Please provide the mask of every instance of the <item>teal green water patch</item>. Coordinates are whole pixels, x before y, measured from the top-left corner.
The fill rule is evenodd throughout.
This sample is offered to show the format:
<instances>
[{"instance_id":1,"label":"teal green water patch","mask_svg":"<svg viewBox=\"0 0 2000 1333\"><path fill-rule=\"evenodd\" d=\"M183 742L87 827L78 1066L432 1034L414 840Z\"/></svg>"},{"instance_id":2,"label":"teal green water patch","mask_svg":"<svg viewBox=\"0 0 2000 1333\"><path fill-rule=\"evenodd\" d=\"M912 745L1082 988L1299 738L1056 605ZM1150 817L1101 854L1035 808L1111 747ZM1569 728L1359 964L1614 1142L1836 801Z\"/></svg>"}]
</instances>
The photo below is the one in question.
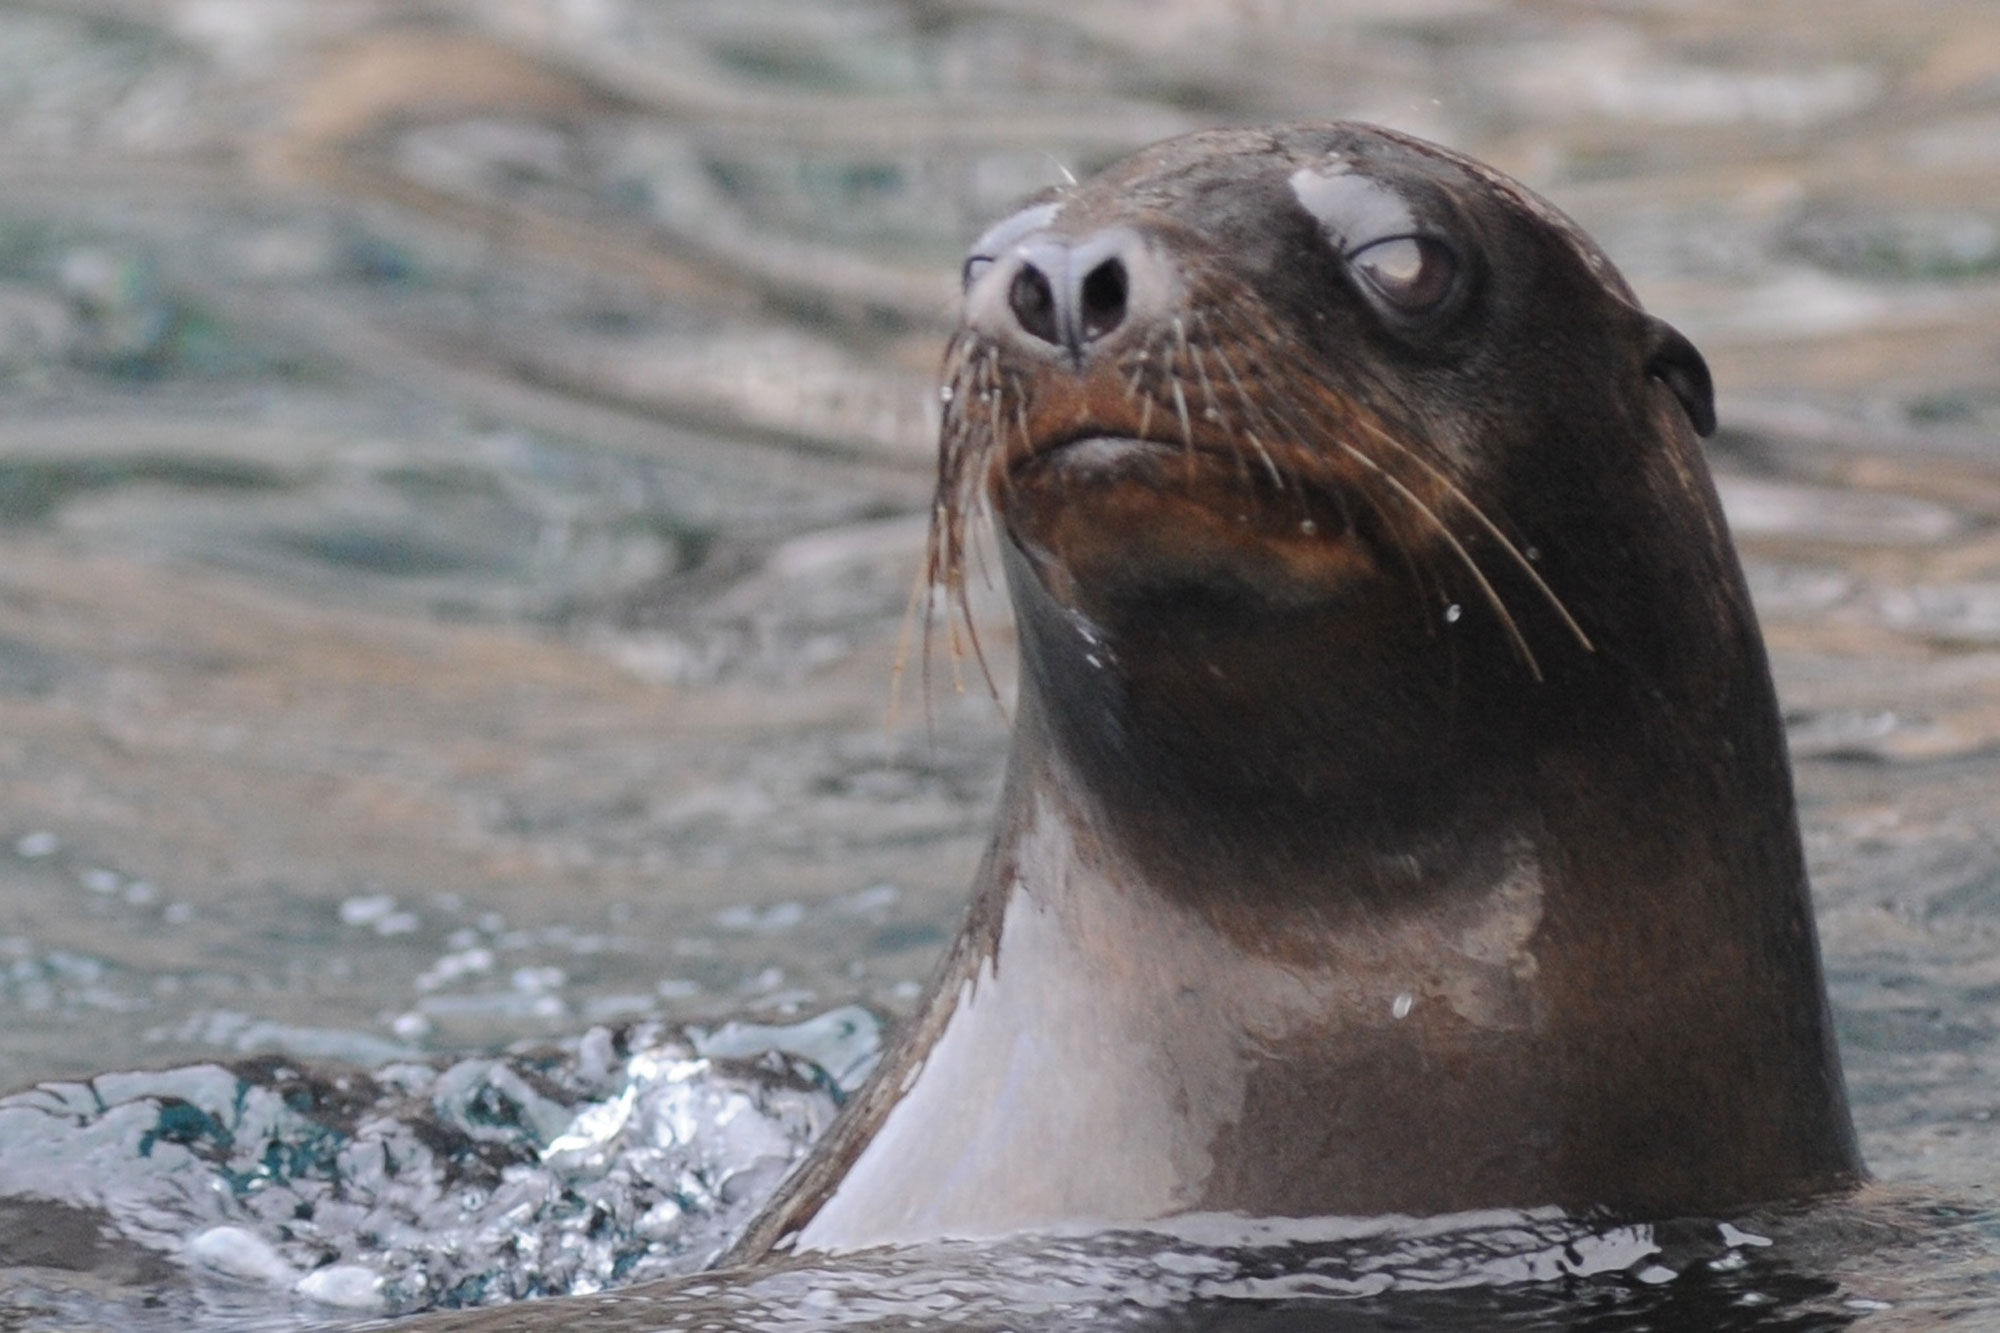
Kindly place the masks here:
<instances>
[{"instance_id":1,"label":"teal green water patch","mask_svg":"<svg viewBox=\"0 0 2000 1333\"><path fill-rule=\"evenodd\" d=\"M459 501L469 498L503 500L509 493L498 474L486 469L448 464L433 466L398 466L385 468L376 475L379 480L414 502Z\"/></svg>"},{"instance_id":2,"label":"teal green water patch","mask_svg":"<svg viewBox=\"0 0 2000 1333\"><path fill-rule=\"evenodd\" d=\"M462 548L426 539L410 531L372 531L348 528L321 532L280 534L272 538L275 546L328 565L393 578L431 578L463 573L480 565Z\"/></svg>"},{"instance_id":3,"label":"teal green water patch","mask_svg":"<svg viewBox=\"0 0 2000 1333\"><path fill-rule=\"evenodd\" d=\"M0 459L0 524L27 524L47 520L69 501L80 496L129 485L156 485L196 491L250 492L284 489L289 482L275 469L237 460L176 458L154 455L135 455L130 457L62 459Z\"/></svg>"},{"instance_id":4,"label":"teal green water patch","mask_svg":"<svg viewBox=\"0 0 2000 1333\"><path fill-rule=\"evenodd\" d=\"M1980 212L1961 210L1916 210L1888 213L1832 211L1807 214L1792 225L1785 239L1785 248L1820 267L1859 277L1909 281L1977 280L2000 272L2000 220Z\"/></svg>"}]
</instances>

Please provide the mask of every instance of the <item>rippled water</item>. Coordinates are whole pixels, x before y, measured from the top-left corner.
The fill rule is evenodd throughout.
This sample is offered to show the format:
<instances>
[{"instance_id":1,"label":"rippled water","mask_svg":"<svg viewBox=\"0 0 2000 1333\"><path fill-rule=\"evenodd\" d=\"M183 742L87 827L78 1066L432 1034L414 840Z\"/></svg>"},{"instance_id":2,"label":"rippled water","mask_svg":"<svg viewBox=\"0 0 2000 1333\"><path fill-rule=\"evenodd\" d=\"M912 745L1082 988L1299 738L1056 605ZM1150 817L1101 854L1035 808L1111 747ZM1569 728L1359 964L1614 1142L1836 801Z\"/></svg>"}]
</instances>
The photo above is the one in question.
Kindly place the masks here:
<instances>
[{"instance_id":1,"label":"rippled water","mask_svg":"<svg viewBox=\"0 0 2000 1333\"><path fill-rule=\"evenodd\" d=\"M1833 1000L1865 1152L1886 1194L1775 1234L1778 1256L1709 1231L1584 1279L1492 1285L1490 1316L1524 1327L1931 1327L1952 1312L2000 1323L1990 1286L2000 902L2000 21L1983 7L1921 3L1414 3L681 0L45 0L0 6L0 1006L3 1085L0 1140L0 1308L28 1328L203 1319L284 1325L645 1276L711 1252L751 1185L695 1236L664 1227L642 1153L604 1171L546 1155L567 1132L682 1095L759 1098L783 1132L726 1169L794 1152L838 1090L841 1064L707 1067L684 1026L787 1025L855 1003L899 1013L952 929L996 789L1005 723L980 691L905 680L897 725L884 720L929 488L932 380L961 244L1017 196L1185 127L1285 117L1359 115L1448 141L1525 178L1577 216L1715 368L1725 424L1712 453L1771 645L1789 722ZM1382 1252L1422 1279L1431 1241L1384 1233L1281 1262L1267 1243L1170 1238L934 1252L786 1270L623 1306L635 1326L695 1316L764 1324L1028 1311L1054 1328L1078 1308L1136 1326L1277 1327L1300 1299L1319 1317L1481 1327L1472 1296L1398 1309L1255 1285L1269 1266L1351 1282ZM425 1260L493 1225L493 1191L449 1219L319 1172L344 1151L449 1131L496 1144L553 1255L600 1203L616 1221L558 1264ZM1499 1243L1480 1221L1442 1251L1539 1254L1544 1218ZM28 1177L38 1152L83 1154L68 1195ZM108 1197L158 1210L95 1240ZM259 1213L310 1199L331 1221ZM173 1179L218 1182L161 1205ZM466 1128L485 1095L504 1125ZM371 1209L414 1230L367 1233Z\"/></svg>"}]
</instances>

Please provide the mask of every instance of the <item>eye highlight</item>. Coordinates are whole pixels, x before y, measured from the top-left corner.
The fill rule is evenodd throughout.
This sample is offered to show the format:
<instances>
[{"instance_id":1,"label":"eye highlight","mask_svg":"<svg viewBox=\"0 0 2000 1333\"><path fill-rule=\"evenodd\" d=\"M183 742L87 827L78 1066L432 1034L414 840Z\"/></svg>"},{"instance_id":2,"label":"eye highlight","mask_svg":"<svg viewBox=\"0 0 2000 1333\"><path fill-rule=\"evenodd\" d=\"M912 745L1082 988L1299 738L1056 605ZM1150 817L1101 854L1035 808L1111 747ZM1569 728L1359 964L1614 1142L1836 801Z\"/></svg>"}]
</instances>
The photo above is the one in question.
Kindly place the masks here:
<instances>
[{"instance_id":1,"label":"eye highlight","mask_svg":"<svg viewBox=\"0 0 2000 1333\"><path fill-rule=\"evenodd\" d=\"M1369 291L1396 313L1412 316L1427 314L1442 305L1456 287L1460 264L1448 246L1429 237L1410 235L1379 240L1363 247L1347 257L1347 262Z\"/></svg>"}]
</instances>

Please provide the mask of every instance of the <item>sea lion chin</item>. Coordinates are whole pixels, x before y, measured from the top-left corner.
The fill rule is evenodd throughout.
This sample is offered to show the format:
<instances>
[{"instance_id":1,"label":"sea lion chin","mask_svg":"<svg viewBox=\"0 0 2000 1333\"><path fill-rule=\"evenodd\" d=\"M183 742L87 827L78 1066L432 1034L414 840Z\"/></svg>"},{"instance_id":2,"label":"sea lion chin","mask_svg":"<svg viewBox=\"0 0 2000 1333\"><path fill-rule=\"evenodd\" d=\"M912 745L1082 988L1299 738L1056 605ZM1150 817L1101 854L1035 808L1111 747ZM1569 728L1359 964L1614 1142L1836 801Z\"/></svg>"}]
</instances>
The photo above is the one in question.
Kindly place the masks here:
<instances>
[{"instance_id":1,"label":"sea lion chin","mask_svg":"<svg viewBox=\"0 0 2000 1333\"><path fill-rule=\"evenodd\" d=\"M1082 1223L1137 1224L1192 1210L1294 1216L1557 1205L1652 1217L1721 1211L1844 1188L1862 1177L1828 1018L1779 717L1761 641L1696 436L1715 426L1707 368L1689 343L1643 309L1601 251L1553 207L1488 167L1403 134L1352 124L1309 124L1172 139L1026 205L972 247L962 322L947 351L933 579L961 586L967 522L990 506L1020 633L1021 686L1004 798L965 925L897 1045L734 1252L840 1248Z\"/></svg>"}]
</instances>

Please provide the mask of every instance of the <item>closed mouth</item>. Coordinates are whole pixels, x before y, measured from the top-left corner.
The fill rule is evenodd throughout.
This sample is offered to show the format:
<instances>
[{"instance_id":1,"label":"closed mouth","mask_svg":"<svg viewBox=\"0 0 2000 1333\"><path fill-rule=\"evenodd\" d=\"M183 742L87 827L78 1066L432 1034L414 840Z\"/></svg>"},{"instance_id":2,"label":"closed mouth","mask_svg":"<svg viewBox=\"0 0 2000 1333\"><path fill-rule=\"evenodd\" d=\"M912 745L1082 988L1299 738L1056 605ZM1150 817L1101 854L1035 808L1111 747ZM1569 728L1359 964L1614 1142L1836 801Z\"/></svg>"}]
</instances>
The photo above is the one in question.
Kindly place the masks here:
<instances>
[{"instance_id":1,"label":"closed mouth","mask_svg":"<svg viewBox=\"0 0 2000 1333\"><path fill-rule=\"evenodd\" d=\"M1041 465L1055 465L1087 471L1110 471L1141 459L1161 458L1182 453L1180 448L1163 442L1107 433L1082 432L1035 448L1012 464L1010 470L1016 471Z\"/></svg>"},{"instance_id":2,"label":"closed mouth","mask_svg":"<svg viewBox=\"0 0 2000 1333\"><path fill-rule=\"evenodd\" d=\"M1260 453L1199 439L1192 444L1083 429L1019 453L1007 466L1007 476L1014 482L1049 479L1110 483L1128 480L1160 495L1178 494L1195 505L1268 530L1273 523L1295 535L1310 535L1322 540L1347 532L1352 525L1348 504L1339 487L1291 472L1280 480Z\"/></svg>"}]
</instances>

